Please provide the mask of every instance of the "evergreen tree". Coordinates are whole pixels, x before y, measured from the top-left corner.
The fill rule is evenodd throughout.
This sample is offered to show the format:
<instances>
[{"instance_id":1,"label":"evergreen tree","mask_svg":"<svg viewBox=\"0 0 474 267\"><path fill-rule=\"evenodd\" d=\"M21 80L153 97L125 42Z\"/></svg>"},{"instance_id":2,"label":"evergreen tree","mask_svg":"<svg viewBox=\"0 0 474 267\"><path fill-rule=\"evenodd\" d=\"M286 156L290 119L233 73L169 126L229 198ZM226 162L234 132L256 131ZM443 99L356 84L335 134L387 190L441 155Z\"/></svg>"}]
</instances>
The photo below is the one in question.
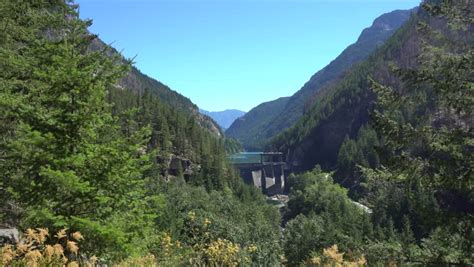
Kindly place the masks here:
<instances>
[{"instance_id":1,"label":"evergreen tree","mask_svg":"<svg viewBox=\"0 0 474 267\"><path fill-rule=\"evenodd\" d=\"M385 177L397 182L403 189L409 204L414 206L409 219L417 222L412 225L416 237L426 237L430 231L429 246L437 246L437 256L431 255L428 260L435 258L437 262L446 262L472 264L472 230L464 231L459 229L472 229L472 204L474 183L473 174L473 147L474 137L472 127L474 101L473 86L474 52L473 45L472 18L473 6L471 1L445 1L427 1L423 4L425 20L420 20L418 32L421 43L421 51L418 57L419 65L414 69L394 69L403 82L403 87L398 89L383 85L373 81L373 91L378 95L378 106L372 116L376 130L382 138L384 150L383 164L387 167L375 175L369 175L374 179ZM457 249L449 258L443 251L451 251L443 240L447 236L455 237ZM405 241L411 239L407 224L404 220L403 229Z\"/></svg>"},{"instance_id":2,"label":"evergreen tree","mask_svg":"<svg viewBox=\"0 0 474 267\"><path fill-rule=\"evenodd\" d=\"M472 189L474 185L472 181L473 157L471 153L473 138L472 124L474 96L472 88L473 81L472 76L474 50L471 45L474 37L470 29L472 25L472 5L467 1L443 1L438 5L424 5L432 21L447 20L443 28L437 32L426 23L420 23L419 30L424 44L419 58L420 67L416 69L395 69L410 90L406 94L373 81L373 89L378 95L379 109L373 113L374 122L384 141L383 145L390 148L394 153L390 156L388 164L403 172L416 172L424 178L423 183L434 189L450 191L472 196ZM409 110L413 112L406 122L397 119L400 110Z\"/></svg>"},{"instance_id":3,"label":"evergreen tree","mask_svg":"<svg viewBox=\"0 0 474 267\"><path fill-rule=\"evenodd\" d=\"M402 227L401 240L404 247L408 247L411 244L415 242L415 240L412 229L409 217L404 215L402 223L403 224Z\"/></svg>"},{"instance_id":4,"label":"evergreen tree","mask_svg":"<svg viewBox=\"0 0 474 267\"><path fill-rule=\"evenodd\" d=\"M355 171L356 165L360 160L359 158L360 154L356 142L352 140L347 136L346 136L340 148L338 158L337 167L338 169L337 176L343 179L352 178ZM344 180L342 180L341 183L344 184Z\"/></svg>"},{"instance_id":5,"label":"evergreen tree","mask_svg":"<svg viewBox=\"0 0 474 267\"><path fill-rule=\"evenodd\" d=\"M66 227L79 230L88 236L87 243L81 247L87 251L96 248L96 252L106 254L112 257L121 257L145 247L147 242L137 243L145 238L150 230L151 211L147 209L150 199L145 196L143 172L148 168L148 155L144 147L147 141L148 129L138 129L122 132L111 115L106 99L107 88L113 85L129 66L104 51L89 52L89 46L94 37L86 31L91 22L78 19L77 7L68 2L60 1L23 1L19 4L8 1L1 1L1 12L6 12L11 16L2 16L3 35L0 52L2 60L0 75L0 107L3 121L10 121L9 129L2 130L2 158L0 168L10 198L23 208L21 227L48 227L52 229ZM103 244L102 248L98 249L95 242ZM133 224L129 224L129 218L133 218Z\"/></svg>"}]
</instances>

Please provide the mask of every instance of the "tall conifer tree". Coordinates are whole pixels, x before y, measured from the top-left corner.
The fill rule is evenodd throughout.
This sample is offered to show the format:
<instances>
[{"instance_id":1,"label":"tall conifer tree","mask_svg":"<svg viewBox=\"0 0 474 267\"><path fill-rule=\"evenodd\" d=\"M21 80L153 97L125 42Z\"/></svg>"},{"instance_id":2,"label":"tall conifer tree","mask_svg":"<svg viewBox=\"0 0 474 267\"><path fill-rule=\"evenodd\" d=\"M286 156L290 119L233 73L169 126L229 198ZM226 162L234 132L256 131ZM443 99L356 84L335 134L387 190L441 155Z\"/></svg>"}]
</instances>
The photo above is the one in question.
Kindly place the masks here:
<instances>
[{"instance_id":1,"label":"tall conifer tree","mask_svg":"<svg viewBox=\"0 0 474 267\"><path fill-rule=\"evenodd\" d=\"M0 168L9 198L24 210L20 215L22 227L47 227L52 228L67 227L82 231L88 238L82 249L91 249L96 241L103 244L101 253L107 253L113 257L120 257L140 248L134 241L142 240L146 235L152 216L148 209L149 199L145 194L143 173L148 167L149 158L144 148L147 141L148 129L135 129L124 134L116 124L106 100L107 89L113 86L129 66L105 50L92 52L88 49L95 36L88 33L87 28L92 22L79 19L76 6L69 2L61 1L22 1L18 3L2 0L0 6L2 32L3 36L0 47L1 62L0 67L0 105L2 125L2 134ZM132 217L134 224L129 224Z\"/></svg>"}]
</instances>

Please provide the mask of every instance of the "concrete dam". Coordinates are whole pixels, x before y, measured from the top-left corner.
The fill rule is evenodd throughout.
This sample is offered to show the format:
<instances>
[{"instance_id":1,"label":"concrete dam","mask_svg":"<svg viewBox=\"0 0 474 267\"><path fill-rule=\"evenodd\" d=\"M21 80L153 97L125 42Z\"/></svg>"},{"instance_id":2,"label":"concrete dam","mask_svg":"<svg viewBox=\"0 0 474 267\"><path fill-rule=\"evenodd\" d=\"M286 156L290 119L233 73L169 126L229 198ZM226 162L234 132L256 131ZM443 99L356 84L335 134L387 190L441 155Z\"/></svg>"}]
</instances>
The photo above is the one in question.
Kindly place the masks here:
<instances>
[{"instance_id":1,"label":"concrete dam","mask_svg":"<svg viewBox=\"0 0 474 267\"><path fill-rule=\"evenodd\" d=\"M286 164L283 159L283 153L277 152L242 152L229 156L229 161L235 168L239 170L240 174L246 183L254 185L256 187L261 189L264 194L269 195L282 194L285 189L285 168Z\"/></svg>"}]
</instances>

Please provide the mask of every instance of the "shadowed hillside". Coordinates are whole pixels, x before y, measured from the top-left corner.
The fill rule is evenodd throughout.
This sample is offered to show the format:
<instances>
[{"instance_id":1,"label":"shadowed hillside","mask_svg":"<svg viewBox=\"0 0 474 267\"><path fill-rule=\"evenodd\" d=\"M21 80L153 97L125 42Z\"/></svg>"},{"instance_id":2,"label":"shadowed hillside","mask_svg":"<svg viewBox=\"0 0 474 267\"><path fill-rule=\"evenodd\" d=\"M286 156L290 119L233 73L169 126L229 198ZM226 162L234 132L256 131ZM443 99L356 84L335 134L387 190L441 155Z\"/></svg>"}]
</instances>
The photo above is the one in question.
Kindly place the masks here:
<instances>
[{"instance_id":1,"label":"shadowed hillside","mask_svg":"<svg viewBox=\"0 0 474 267\"><path fill-rule=\"evenodd\" d=\"M284 104L281 99L276 103L268 102L264 105L265 110L260 109L264 106L258 106L252 110L238 122L231 126L227 131L227 135L237 139L242 142L245 148L254 149L262 149L266 141L270 139L286 129L294 125L303 114L308 101L324 86L331 83L337 83L343 74L354 64L366 59L376 48L380 46L402 25L408 20L413 10L398 10L383 15L377 18L369 28L364 29L356 42L345 49L340 55L324 68L313 75L307 83L297 92L292 96L288 98ZM247 120L247 116L253 117Z\"/></svg>"}]
</instances>

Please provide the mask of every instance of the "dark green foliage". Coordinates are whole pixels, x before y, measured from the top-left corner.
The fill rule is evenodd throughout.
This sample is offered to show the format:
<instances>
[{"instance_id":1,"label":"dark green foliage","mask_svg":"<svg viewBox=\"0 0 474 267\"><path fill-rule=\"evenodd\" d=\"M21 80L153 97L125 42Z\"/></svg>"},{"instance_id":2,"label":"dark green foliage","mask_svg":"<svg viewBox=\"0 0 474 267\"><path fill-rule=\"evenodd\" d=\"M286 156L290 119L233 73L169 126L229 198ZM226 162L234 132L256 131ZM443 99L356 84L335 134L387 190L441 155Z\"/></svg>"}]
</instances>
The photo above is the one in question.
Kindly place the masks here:
<instances>
[{"instance_id":1,"label":"dark green foliage","mask_svg":"<svg viewBox=\"0 0 474 267\"><path fill-rule=\"evenodd\" d=\"M208 193L204 188L169 183L163 187L162 192L166 195L167 209L158 222L160 230L171 233L174 238L186 244L193 245L198 239L213 240L220 238L227 239L244 247L253 244L259 248L251 260L257 265L273 265L278 263L280 254L279 237L279 217L278 210L266 204L264 198L259 194L241 201L229 191L213 191ZM186 218L191 211L196 214L197 220L209 219L212 223L208 230L197 235L191 233L193 227L188 227ZM244 184L245 190L253 190Z\"/></svg>"},{"instance_id":2,"label":"dark green foliage","mask_svg":"<svg viewBox=\"0 0 474 267\"><path fill-rule=\"evenodd\" d=\"M205 185L208 190L221 190L227 187L232 187L239 178L233 174L231 168L226 161L225 142L231 149L238 149L238 143L231 140L223 140L202 127L198 124L194 115L180 112L158 99L147 90L141 96L129 90L111 89L109 99L114 104L113 110L123 124L127 120L135 121L139 126L150 126L152 131L151 137L147 148L156 152L155 169L157 175L168 177L169 175L176 176L176 173L169 173L170 161L173 157L188 160L192 166L183 166L182 162L178 164L186 180L195 185ZM130 113L130 109L136 111Z\"/></svg>"},{"instance_id":3,"label":"dark green foliage","mask_svg":"<svg viewBox=\"0 0 474 267\"><path fill-rule=\"evenodd\" d=\"M284 234L284 250L286 258L291 265L297 265L307 259L308 259L312 252L321 250L326 247L327 244L323 243L321 236L325 230L321 218L314 216L310 218L302 214L301 214L287 223Z\"/></svg>"},{"instance_id":4,"label":"dark green foliage","mask_svg":"<svg viewBox=\"0 0 474 267\"><path fill-rule=\"evenodd\" d=\"M474 136L472 131L473 83L473 48L472 19L473 5L468 1L441 1L436 5L424 4L423 20L419 21L417 29L420 35L421 48L417 68L394 68L403 81L403 87L385 86L373 81L373 89L378 95L377 109L372 114L375 129L382 138L383 144L382 163L386 168L375 171L365 169L364 173L371 181L373 191L378 197L370 201L375 206L374 213L379 211L378 219L390 216L402 233L402 240L405 244L414 238L422 249L418 257L427 262L472 264L473 194L472 153ZM386 187L379 186L384 183Z\"/></svg>"},{"instance_id":5,"label":"dark green foliage","mask_svg":"<svg viewBox=\"0 0 474 267\"><path fill-rule=\"evenodd\" d=\"M1 1L1 13L6 12L1 22L6 34L2 40L0 54L2 59L0 79L1 87L0 105L2 120L1 144L2 158L0 165L8 200L23 208L19 216L22 228L40 226L56 229L60 227L68 227L79 230L89 237L83 248L110 257L119 258L139 251L147 246L152 229L150 223L154 216L149 209L158 204L159 196L147 196L145 188L148 179L142 175L150 166L149 154L141 148L146 144L149 134L149 128L136 127L127 131L121 131L111 114L105 99L107 87L115 83L128 67L115 57L108 57L106 50L87 53L90 42L94 37L86 31L91 22L79 20L76 7L62 1L36 1L32 3L26 1L18 4ZM128 220L133 217L133 224ZM104 245L99 248L96 243Z\"/></svg>"},{"instance_id":6,"label":"dark green foliage","mask_svg":"<svg viewBox=\"0 0 474 267\"><path fill-rule=\"evenodd\" d=\"M422 240L422 246L421 254L425 261L437 263L461 263L472 264L473 260L472 254L472 222L466 222L453 226L459 229L452 229L445 227L441 227L437 228L431 233L429 237ZM467 231L470 235L471 240L466 240L465 235Z\"/></svg>"},{"instance_id":7,"label":"dark green foliage","mask_svg":"<svg viewBox=\"0 0 474 267\"><path fill-rule=\"evenodd\" d=\"M372 225L369 219L370 215L351 201L347 195L347 190L333 182L330 174L321 172L320 167L315 170L290 178L290 200L288 204L288 209L285 214L286 225L284 234L285 238L284 245L285 254L290 264L296 264L305 261L314 252L320 252L336 243L342 251L348 252L354 256L359 255L368 239L372 239Z\"/></svg>"},{"instance_id":8,"label":"dark green foliage","mask_svg":"<svg viewBox=\"0 0 474 267\"><path fill-rule=\"evenodd\" d=\"M157 251L161 231L174 232L177 239L188 242L184 233L191 230L179 224L184 213L194 208L214 221L213 238L227 238L245 247L255 243L259 249L252 260L259 263L276 262L279 254L278 237L279 216L277 210L267 204L258 191L245 185L227 163L225 147L234 151L240 149L238 143L218 137L206 119L196 114L179 95L168 92L155 81L141 80L139 87L123 88L124 83L118 80L129 70L130 64L114 51L103 45L95 46L98 41L86 31L91 22L78 19L77 6L65 1L22 1L18 3L2 0L0 4L0 25L2 29L0 43L0 121L0 169L2 173L0 188L0 220L22 230L29 227L47 227L52 231L65 227L83 232L85 239L80 246L82 254L99 256L106 262Z\"/></svg>"},{"instance_id":9,"label":"dark green foliage","mask_svg":"<svg viewBox=\"0 0 474 267\"><path fill-rule=\"evenodd\" d=\"M243 151L243 147L241 143L237 140L233 138L226 138L224 143L226 152L230 155L238 153Z\"/></svg>"},{"instance_id":10,"label":"dark green foliage","mask_svg":"<svg viewBox=\"0 0 474 267\"><path fill-rule=\"evenodd\" d=\"M157 210L156 231L171 233L172 238L181 242L188 247L198 243L202 245L218 238L224 238L245 247L251 244L258 246L258 252L253 255L252 261L261 264L278 261L280 249L277 241L279 236L279 215L277 210L267 204L258 190L244 184L228 164L226 159L227 153L241 152L241 146L236 140L219 138L198 124L195 116L174 109L147 91L142 94L120 89L110 89L109 99L113 105L113 112L119 117L123 130L127 132L131 121L134 127L147 126L151 127L151 137L147 146L148 150L154 151L155 159L151 173L157 180L149 185L153 194L165 197L165 206ZM196 212L200 220L209 219L212 223L207 235L195 232L187 220L188 212ZM177 157L191 161L190 169L183 165L183 161L178 161L176 173L170 173L169 159ZM152 252L158 254L162 253L159 243L150 245ZM160 180L163 175L171 181L167 183Z\"/></svg>"},{"instance_id":11,"label":"dark green foliage","mask_svg":"<svg viewBox=\"0 0 474 267\"><path fill-rule=\"evenodd\" d=\"M394 70L400 75L409 91L396 90L373 81L373 89L379 95L378 108L373 114L374 122L384 141L383 145L394 151L388 164L401 169L413 169L413 165L418 165L423 176L429 179L428 184L434 187L441 187L446 190L453 190L468 194L472 197L472 169L473 165L472 153L473 143L472 123L474 96L472 89L473 79L473 53L472 44L474 38L470 28L473 23L469 19L465 20L471 13L472 6L465 3L458 4L443 2L443 5L427 8L434 16L430 21L436 21L437 17L448 18L448 24L435 29L428 24L430 22L421 21L418 27L423 44L419 59L420 67L416 69L398 69ZM406 110L410 112L403 121L399 120L397 115L400 110Z\"/></svg>"},{"instance_id":12,"label":"dark green foliage","mask_svg":"<svg viewBox=\"0 0 474 267\"><path fill-rule=\"evenodd\" d=\"M307 171L317 164L326 170L336 169L339 150L346 136L355 140L360 128L370 122L369 112L373 107L374 95L371 91L368 75L372 75L388 81L391 84L398 84L400 80L395 77L388 67L392 64L412 64L410 59L416 57L417 47L416 43L417 35L415 28L416 22L416 15L409 20L382 45L375 50L366 60L353 66L336 81L325 86L315 97L313 103L297 123L292 127L283 132L272 140L269 145L270 149L288 152L288 159L295 171Z\"/></svg>"},{"instance_id":13,"label":"dark green foliage","mask_svg":"<svg viewBox=\"0 0 474 267\"><path fill-rule=\"evenodd\" d=\"M367 125L360 128L355 141L346 136L339 150L337 165L337 170L335 173L335 178L337 182L346 187L351 189L351 193L357 195L361 193L359 188L360 180L360 173L359 168L361 167L379 168L380 160L376 149L379 147L379 140L377 134L370 126Z\"/></svg>"},{"instance_id":14,"label":"dark green foliage","mask_svg":"<svg viewBox=\"0 0 474 267\"><path fill-rule=\"evenodd\" d=\"M293 158L309 157L304 168L320 160L309 155L318 149L327 152L326 148L315 140L322 139L325 143L329 135L337 134L340 145L336 175L343 184L345 178L358 179L355 175L360 174L360 200L372 209L370 220L364 219L364 239L360 241L356 230L349 231L338 223L343 217L346 221L351 215L342 216L336 211L329 214L339 214L330 220L338 231L349 234L370 264L386 264L390 262L432 264L439 266L450 264L472 264L473 219L472 214L472 108L473 104L472 87L473 82L472 49L472 4L468 1L439 1L438 5L425 5L423 11L392 38L365 63L354 69L345 79L326 94L307 116L294 128L275 141L285 149L293 149ZM293 194L289 204L291 217L302 212L306 217L297 217L300 224L298 228L291 220L287 225L292 227L290 239L296 242L301 242L304 254L289 251L287 255L296 255L298 263L308 257L308 247L314 247L316 253L322 249L319 244L329 230L309 212L324 207L322 198L330 194L310 194L311 185L306 174L301 176L296 186L298 194ZM361 128L360 113L354 111L367 104L373 99L369 87L376 93L378 99L375 111L371 112L371 125ZM365 76L371 73L380 80L388 81L386 86L369 80ZM357 127L336 128L333 119L341 126L356 122ZM305 229L312 229L319 238L312 240ZM336 243L351 244L341 239L330 239ZM361 122L370 120L365 114ZM315 202L310 195L319 196ZM343 129L344 136L336 131ZM390 69L395 70L395 74L389 74ZM353 132L359 128L357 136Z\"/></svg>"},{"instance_id":15,"label":"dark green foliage","mask_svg":"<svg viewBox=\"0 0 474 267\"><path fill-rule=\"evenodd\" d=\"M280 216L275 208L267 204L258 189L245 185L226 161L226 155L243 149L236 140L220 138L212 121L195 113L193 105L157 82L145 77L130 91L118 80L128 71L129 63L105 46L92 47L94 38L86 31L91 22L78 19L77 7L63 1L0 1L0 38L0 200L0 222L20 227L49 227L52 231L65 227L83 232L87 240L81 244L81 253L98 255L108 261L151 252L162 256L164 252L159 237L166 232L190 249L223 238L245 248L256 248L249 256L255 265L278 265L280 252L284 251L290 265L296 265L336 243L348 260L365 255L370 265L413 262L438 265L450 263L472 265L473 230L472 125L473 90L472 5L469 1L438 1L440 5L429 5L365 62L350 70L346 76L318 97L317 103L298 124L275 140L275 147L290 152L290 160L302 160L301 170L323 161L325 169L336 168L334 173L325 173L318 167L309 172L289 177L290 199L284 215L283 250L280 246ZM370 209L348 199L348 190L333 182L333 174L337 182L356 189L354 195ZM383 85L367 78L370 73L375 80L390 81ZM372 102L377 96L375 111Z\"/></svg>"}]
</instances>

